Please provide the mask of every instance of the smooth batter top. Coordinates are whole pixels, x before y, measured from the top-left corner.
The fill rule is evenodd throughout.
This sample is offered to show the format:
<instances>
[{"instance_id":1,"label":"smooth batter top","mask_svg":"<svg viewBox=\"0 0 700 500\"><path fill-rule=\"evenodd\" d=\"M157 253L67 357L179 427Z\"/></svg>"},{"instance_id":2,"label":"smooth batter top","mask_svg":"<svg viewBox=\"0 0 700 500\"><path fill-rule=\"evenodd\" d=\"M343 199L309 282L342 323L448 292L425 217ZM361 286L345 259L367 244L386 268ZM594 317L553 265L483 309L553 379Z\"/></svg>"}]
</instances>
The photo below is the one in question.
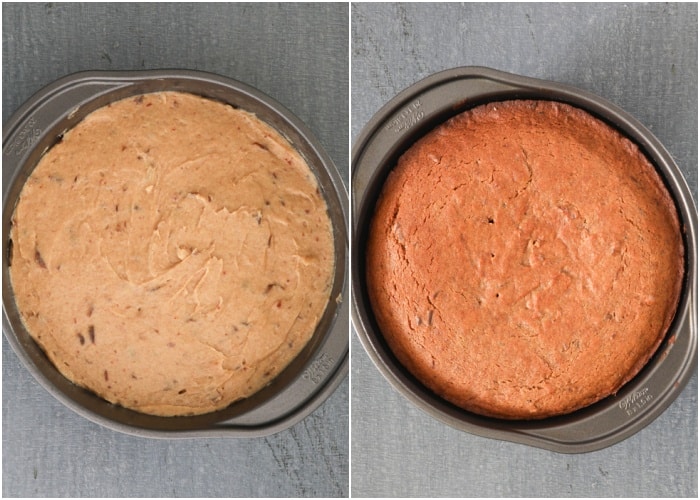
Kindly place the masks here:
<instances>
[{"instance_id":1,"label":"smooth batter top","mask_svg":"<svg viewBox=\"0 0 700 500\"><path fill-rule=\"evenodd\" d=\"M167 416L208 413L256 392L278 375L309 341L328 302L334 266L334 250L330 219L315 177L303 159L280 134L249 113L215 101L183 93L161 92L124 99L92 112L44 156L24 186L13 217L11 277L17 303L27 328L63 375L110 401L144 413Z\"/></svg>"},{"instance_id":2,"label":"smooth batter top","mask_svg":"<svg viewBox=\"0 0 700 500\"><path fill-rule=\"evenodd\" d=\"M570 412L612 394L639 371L658 347L675 315L683 277L683 246L676 209L658 174L636 145L602 122L569 105L545 101L511 101L480 106L455 117L422 138L403 155L387 179L373 218L367 248L368 290L375 315L384 336L401 363L434 392L469 411L504 418L539 418Z\"/></svg>"}]
</instances>

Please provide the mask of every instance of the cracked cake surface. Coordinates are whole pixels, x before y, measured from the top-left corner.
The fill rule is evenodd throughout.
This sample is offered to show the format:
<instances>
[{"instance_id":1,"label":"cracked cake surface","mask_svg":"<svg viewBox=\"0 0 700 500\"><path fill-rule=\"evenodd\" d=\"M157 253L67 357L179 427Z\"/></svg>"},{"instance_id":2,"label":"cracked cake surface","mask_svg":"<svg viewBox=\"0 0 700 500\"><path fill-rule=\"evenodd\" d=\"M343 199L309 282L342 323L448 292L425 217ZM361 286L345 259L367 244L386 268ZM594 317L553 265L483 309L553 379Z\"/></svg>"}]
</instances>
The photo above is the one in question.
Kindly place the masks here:
<instances>
[{"instance_id":1,"label":"cracked cake surface","mask_svg":"<svg viewBox=\"0 0 700 500\"><path fill-rule=\"evenodd\" d=\"M368 294L380 330L397 359L428 388L459 407L483 415L509 419L542 418L572 412L612 394L638 373L659 346L675 314L684 273L684 249L675 206L658 173L636 145L594 116L561 102L524 100L489 103L461 113L422 137L400 157L384 184L370 227L366 257Z\"/></svg>"},{"instance_id":2,"label":"cracked cake surface","mask_svg":"<svg viewBox=\"0 0 700 500\"><path fill-rule=\"evenodd\" d=\"M159 92L126 98L92 112L46 153L24 185L12 219L13 252L10 270L15 299L27 329L63 375L107 400L141 412L165 416L200 414L220 409L263 388L285 368L310 340L329 298L335 261L331 223L315 177L305 161L279 133L251 114L216 101L181 92Z\"/></svg>"}]
</instances>

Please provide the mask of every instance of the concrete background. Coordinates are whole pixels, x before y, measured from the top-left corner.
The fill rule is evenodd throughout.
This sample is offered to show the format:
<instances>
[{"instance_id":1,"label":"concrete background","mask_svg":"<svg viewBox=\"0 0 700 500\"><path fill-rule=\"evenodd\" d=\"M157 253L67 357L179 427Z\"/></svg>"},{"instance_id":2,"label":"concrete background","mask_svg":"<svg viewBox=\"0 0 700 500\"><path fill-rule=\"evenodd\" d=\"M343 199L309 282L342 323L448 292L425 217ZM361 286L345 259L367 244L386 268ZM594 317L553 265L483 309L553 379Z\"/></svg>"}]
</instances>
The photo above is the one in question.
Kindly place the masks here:
<instances>
[{"instance_id":1,"label":"concrete background","mask_svg":"<svg viewBox=\"0 0 700 500\"><path fill-rule=\"evenodd\" d=\"M348 178L349 88L348 40L349 4L339 4L62 4L3 4L2 116L4 121L36 91L60 77L81 70L121 70L171 68L209 71L242 81L275 98L307 124L336 163L344 179ZM348 380L313 414L287 431L262 439L237 439L152 440L122 435L89 422L63 406L38 385L20 363L3 336L3 496L198 497L347 497L349 489L349 465Z\"/></svg>"},{"instance_id":2,"label":"concrete background","mask_svg":"<svg viewBox=\"0 0 700 500\"><path fill-rule=\"evenodd\" d=\"M517 3L383 4L353 3L351 9L351 124L353 142L375 112L401 90L434 72L458 66L477 65L573 85L604 97L632 114L650 129L668 149L684 173L697 202L698 33L697 4L537 4ZM424 414L396 392L373 365L355 334L351 342L352 356L351 382L352 496L487 497L510 496L555 497L640 496L697 496L697 372L674 404L649 426L625 441L604 450L581 455L564 455L516 444L482 438L454 430Z\"/></svg>"}]
</instances>

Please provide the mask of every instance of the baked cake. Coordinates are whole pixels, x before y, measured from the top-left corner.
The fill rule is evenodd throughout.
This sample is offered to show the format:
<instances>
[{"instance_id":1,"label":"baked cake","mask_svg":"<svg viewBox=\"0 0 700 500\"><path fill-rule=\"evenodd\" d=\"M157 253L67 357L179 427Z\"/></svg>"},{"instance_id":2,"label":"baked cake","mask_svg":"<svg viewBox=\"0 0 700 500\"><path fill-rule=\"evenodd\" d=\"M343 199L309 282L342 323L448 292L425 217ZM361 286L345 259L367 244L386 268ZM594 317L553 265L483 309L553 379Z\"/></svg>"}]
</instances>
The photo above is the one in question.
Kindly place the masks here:
<instances>
[{"instance_id":1,"label":"baked cake","mask_svg":"<svg viewBox=\"0 0 700 500\"><path fill-rule=\"evenodd\" d=\"M398 360L422 383L443 398L471 412L506 419L534 419L568 413L611 395L638 373L659 346L675 314L684 274L684 250L676 208L659 175L637 146L602 121L577 108L559 102L518 100L486 104L459 114L427 134L404 153L384 184L371 224L366 255L369 298L381 332Z\"/></svg>"},{"instance_id":2,"label":"baked cake","mask_svg":"<svg viewBox=\"0 0 700 500\"><path fill-rule=\"evenodd\" d=\"M157 92L126 98L92 112L46 153L24 185L12 219L13 254L10 271L16 302L28 331L63 375L111 402L142 412L162 416L202 414L220 409L263 388L290 363L310 340L329 300L335 261L331 223L314 174L304 160L280 134L250 113L216 101L181 92Z\"/></svg>"}]
</instances>

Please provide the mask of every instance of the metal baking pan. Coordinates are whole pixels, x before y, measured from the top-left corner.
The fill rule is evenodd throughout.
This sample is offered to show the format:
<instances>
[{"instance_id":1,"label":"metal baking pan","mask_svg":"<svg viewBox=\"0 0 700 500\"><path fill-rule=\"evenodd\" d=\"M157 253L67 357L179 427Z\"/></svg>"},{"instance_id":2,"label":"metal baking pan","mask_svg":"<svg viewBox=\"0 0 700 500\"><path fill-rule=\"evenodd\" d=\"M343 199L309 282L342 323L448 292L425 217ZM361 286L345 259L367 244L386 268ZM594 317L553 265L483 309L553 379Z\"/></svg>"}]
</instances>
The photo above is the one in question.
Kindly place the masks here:
<instances>
[{"instance_id":1,"label":"metal baking pan","mask_svg":"<svg viewBox=\"0 0 700 500\"><path fill-rule=\"evenodd\" d=\"M583 453L607 447L636 433L660 415L675 399L697 369L697 241L696 236L697 212L688 186L671 156L651 133L640 123L618 107L590 93L562 84L514 75L486 68L463 67L440 72L424 79L401 92L376 113L360 134L352 150L352 255L360 257L353 259L351 272L354 326L365 349L382 374L406 398L433 417L460 430L487 437L511 441L564 453ZM610 124L639 145L659 171L675 201L680 219L685 244L686 266L684 284L676 316L662 344L643 370L616 394L593 405L570 414L537 421L510 421L484 417L463 410L434 395L400 365L387 346L374 318L366 290L364 252L369 224L378 195L389 172L395 165L398 157L420 137L452 116L480 104L511 99L532 99L561 101L583 109Z\"/></svg>"},{"instance_id":2,"label":"metal baking pan","mask_svg":"<svg viewBox=\"0 0 700 500\"><path fill-rule=\"evenodd\" d=\"M83 72L64 77L38 92L18 109L3 128L3 206L2 227L3 331L13 349L30 372L53 396L84 417L114 430L145 437L255 437L268 435L290 427L315 410L337 387L348 372L349 285L348 252L348 196L334 163L307 127L283 106L254 88L227 78L203 72L176 70L126 72ZM164 90L183 91L218 100L253 113L280 132L300 152L316 175L327 204L334 231L336 267L331 297L319 325L310 342L292 363L269 385L259 392L220 411L191 417L161 417L143 414L112 404L73 384L59 373L24 328L15 303L9 277L9 236L11 216L24 183L43 154L69 129L91 112L113 101L135 95Z\"/></svg>"}]
</instances>

